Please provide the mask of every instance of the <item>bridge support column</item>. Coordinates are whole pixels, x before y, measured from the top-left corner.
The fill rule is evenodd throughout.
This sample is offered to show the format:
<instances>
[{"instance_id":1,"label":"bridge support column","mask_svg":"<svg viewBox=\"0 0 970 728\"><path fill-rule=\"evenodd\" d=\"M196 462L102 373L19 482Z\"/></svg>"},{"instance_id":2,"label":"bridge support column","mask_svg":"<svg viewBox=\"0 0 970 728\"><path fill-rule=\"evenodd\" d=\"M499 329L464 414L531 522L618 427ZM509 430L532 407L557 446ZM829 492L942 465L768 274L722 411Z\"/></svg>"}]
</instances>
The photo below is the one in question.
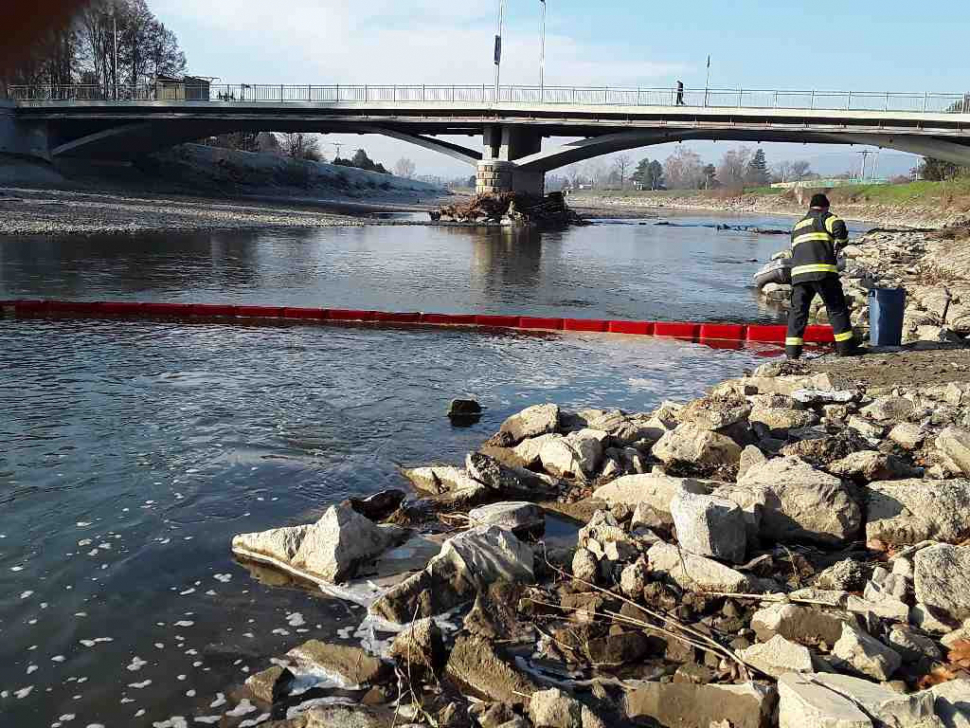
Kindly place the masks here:
<instances>
[{"instance_id":1,"label":"bridge support column","mask_svg":"<svg viewBox=\"0 0 970 728\"><path fill-rule=\"evenodd\" d=\"M514 160L541 152L541 137L538 133L526 128L506 125L500 126L485 127L483 157L478 165L476 179L476 192L480 194L495 194L511 191L539 195L544 193L544 172L523 171Z\"/></svg>"},{"instance_id":2,"label":"bridge support column","mask_svg":"<svg viewBox=\"0 0 970 728\"><path fill-rule=\"evenodd\" d=\"M47 161L51 160L49 144L48 131L46 123L27 123L16 118L14 112L14 106L12 102L0 101L0 154L39 158Z\"/></svg>"},{"instance_id":3,"label":"bridge support column","mask_svg":"<svg viewBox=\"0 0 970 728\"><path fill-rule=\"evenodd\" d=\"M544 172L530 172L522 170L513 162L499 161L483 161L478 164L476 178L476 194L498 194L506 192L518 192L527 194L540 195L544 194Z\"/></svg>"}]
</instances>

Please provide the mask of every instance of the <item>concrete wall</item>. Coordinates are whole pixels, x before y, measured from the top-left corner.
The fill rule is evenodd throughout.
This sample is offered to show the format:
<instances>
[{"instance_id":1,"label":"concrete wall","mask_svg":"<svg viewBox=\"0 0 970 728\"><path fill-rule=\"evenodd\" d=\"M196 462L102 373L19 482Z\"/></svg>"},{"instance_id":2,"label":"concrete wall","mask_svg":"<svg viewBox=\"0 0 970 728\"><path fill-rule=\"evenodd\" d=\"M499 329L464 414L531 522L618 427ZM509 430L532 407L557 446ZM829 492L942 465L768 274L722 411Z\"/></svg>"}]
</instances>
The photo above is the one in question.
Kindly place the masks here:
<instances>
[{"instance_id":1,"label":"concrete wall","mask_svg":"<svg viewBox=\"0 0 970 728\"><path fill-rule=\"evenodd\" d=\"M26 122L16 119L14 112L14 106L12 102L0 101L0 154L39 158L50 161L50 154L46 122Z\"/></svg>"}]
</instances>

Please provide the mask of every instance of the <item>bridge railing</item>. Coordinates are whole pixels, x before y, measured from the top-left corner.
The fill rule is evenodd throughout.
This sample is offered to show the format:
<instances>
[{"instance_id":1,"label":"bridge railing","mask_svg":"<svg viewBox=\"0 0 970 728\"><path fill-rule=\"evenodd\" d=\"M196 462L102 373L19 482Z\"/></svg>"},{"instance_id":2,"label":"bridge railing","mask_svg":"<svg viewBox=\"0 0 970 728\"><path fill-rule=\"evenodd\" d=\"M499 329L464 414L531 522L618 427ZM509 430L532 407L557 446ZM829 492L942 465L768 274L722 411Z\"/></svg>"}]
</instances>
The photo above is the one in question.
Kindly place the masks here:
<instances>
[{"instance_id":1,"label":"bridge railing","mask_svg":"<svg viewBox=\"0 0 970 728\"><path fill-rule=\"evenodd\" d=\"M30 104L52 101L77 103L119 101L133 102L184 101L235 103L433 103L452 104L461 103L488 104L495 103L605 106L679 106L703 108L728 108L959 113L970 113L970 93L961 94L742 89L652 88L502 86L498 92L490 85L356 85L186 84L167 82L110 88L96 85L38 85L9 87L9 95L14 100Z\"/></svg>"}]
</instances>

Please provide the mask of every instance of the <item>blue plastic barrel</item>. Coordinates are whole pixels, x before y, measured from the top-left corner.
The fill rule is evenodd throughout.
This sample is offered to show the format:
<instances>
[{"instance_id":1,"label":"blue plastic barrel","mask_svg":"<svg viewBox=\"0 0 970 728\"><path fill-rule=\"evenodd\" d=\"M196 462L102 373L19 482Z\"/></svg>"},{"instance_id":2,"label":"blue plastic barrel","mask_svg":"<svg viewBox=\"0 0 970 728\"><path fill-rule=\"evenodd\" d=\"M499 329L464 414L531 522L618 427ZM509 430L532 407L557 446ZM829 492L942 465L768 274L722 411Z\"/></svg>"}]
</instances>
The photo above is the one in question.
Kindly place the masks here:
<instances>
[{"instance_id":1,"label":"blue plastic barrel","mask_svg":"<svg viewBox=\"0 0 970 728\"><path fill-rule=\"evenodd\" d=\"M869 291L870 345L875 346L900 346L902 342L902 335L906 298L906 293L904 289L877 288Z\"/></svg>"}]
</instances>

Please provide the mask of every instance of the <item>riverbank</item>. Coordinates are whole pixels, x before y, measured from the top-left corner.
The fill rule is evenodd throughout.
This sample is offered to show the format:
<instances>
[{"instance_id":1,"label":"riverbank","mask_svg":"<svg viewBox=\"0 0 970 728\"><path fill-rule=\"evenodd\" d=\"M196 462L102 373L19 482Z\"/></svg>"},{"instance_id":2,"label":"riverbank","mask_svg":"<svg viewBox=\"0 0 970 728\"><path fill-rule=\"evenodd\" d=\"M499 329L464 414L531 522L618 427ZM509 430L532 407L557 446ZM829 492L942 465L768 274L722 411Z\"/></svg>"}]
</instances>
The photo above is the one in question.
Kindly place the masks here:
<instances>
[{"instance_id":1,"label":"riverbank","mask_svg":"<svg viewBox=\"0 0 970 728\"><path fill-rule=\"evenodd\" d=\"M510 418L462 464L418 467L402 471L411 487L332 505L315 524L238 535L231 546L240 562L276 569L367 607L362 646L311 640L265 662L267 667L227 693L235 706L227 715L264 712L291 728L351 721L372 727L407 724L590 728L631 725L785 727L853 720L852 725L954 726L970 696L965 619L970 613L964 574L970 548L959 544L970 530L970 383L949 379L950 372L970 370L968 350L906 352L907 382L888 384L879 376L892 357L798 363L769 362L747 376L716 385L708 396L685 403L666 402L653 412L563 411L553 403L532 406ZM475 419L479 405L462 400L450 410L457 420Z\"/></svg>"},{"instance_id":2,"label":"riverbank","mask_svg":"<svg viewBox=\"0 0 970 728\"><path fill-rule=\"evenodd\" d=\"M254 154L194 145L185 145L130 165L101 166L69 161L53 166L8 158L0 159L0 235L58 235L152 231L181 231L327 227L341 225L359 225L379 213L406 213L430 211L450 196L446 190L426 183L322 163L291 160L267 154Z\"/></svg>"},{"instance_id":3,"label":"riverbank","mask_svg":"<svg viewBox=\"0 0 970 728\"><path fill-rule=\"evenodd\" d=\"M838 214L845 219L873 223L883 227L900 228L934 228L952 224L970 218L970 182L960 180L952 183L936 183L924 182L905 185L836 188L828 193ZM580 192L569 196L568 203L584 214L627 214L645 209L657 211L670 210L710 211L801 216L807 207L807 200L799 200L795 191L760 189L746 191L741 194L731 194L721 191L622 192Z\"/></svg>"}]
</instances>

